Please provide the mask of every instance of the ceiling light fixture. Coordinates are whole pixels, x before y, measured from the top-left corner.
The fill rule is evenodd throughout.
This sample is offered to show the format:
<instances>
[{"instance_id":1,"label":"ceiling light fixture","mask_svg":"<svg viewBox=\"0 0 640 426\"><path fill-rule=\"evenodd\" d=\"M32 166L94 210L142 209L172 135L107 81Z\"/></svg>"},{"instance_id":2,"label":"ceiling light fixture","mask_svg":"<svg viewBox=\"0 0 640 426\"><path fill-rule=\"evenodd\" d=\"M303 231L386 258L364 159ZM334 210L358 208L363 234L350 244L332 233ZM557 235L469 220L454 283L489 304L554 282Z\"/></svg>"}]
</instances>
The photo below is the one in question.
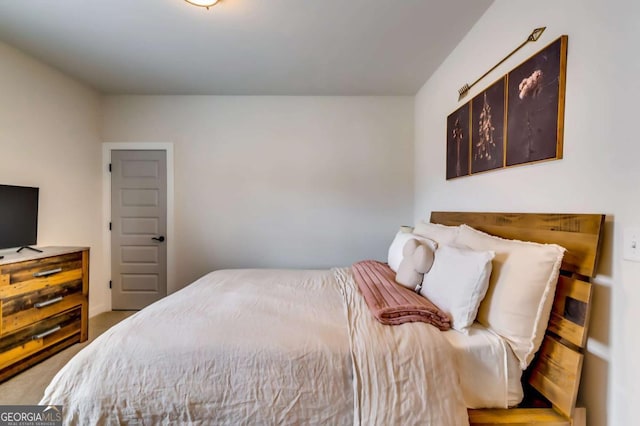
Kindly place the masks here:
<instances>
[{"instance_id":1,"label":"ceiling light fixture","mask_svg":"<svg viewBox=\"0 0 640 426\"><path fill-rule=\"evenodd\" d=\"M208 9L213 6L220 2L222 0L185 0L186 2L195 6L202 7L206 7L204 8Z\"/></svg>"}]
</instances>

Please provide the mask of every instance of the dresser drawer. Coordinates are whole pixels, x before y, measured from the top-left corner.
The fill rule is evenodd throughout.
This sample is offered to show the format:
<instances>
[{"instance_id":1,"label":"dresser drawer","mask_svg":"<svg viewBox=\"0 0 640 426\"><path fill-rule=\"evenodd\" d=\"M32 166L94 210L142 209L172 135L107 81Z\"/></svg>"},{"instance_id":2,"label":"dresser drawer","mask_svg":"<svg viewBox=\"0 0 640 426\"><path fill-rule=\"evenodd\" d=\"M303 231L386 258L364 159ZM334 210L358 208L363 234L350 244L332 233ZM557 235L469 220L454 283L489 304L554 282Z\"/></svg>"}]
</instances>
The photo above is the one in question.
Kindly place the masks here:
<instances>
[{"instance_id":1,"label":"dresser drawer","mask_svg":"<svg viewBox=\"0 0 640 426\"><path fill-rule=\"evenodd\" d=\"M83 280L82 253L73 253L67 255L59 256L1 266L0 272L4 280L0 285L0 336L4 336L31 325L45 318L79 305L86 299L83 294Z\"/></svg>"},{"instance_id":2,"label":"dresser drawer","mask_svg":"<svg viewBox=\"0 0 640 426\"><path fill-rule=\"evenodd\" d=\"M79 335L81 331L81 327L82 307L78 307L57 314L0 339L0 372L4 368L41 350L47 347L55 344L74 335Z\"/></svg>"},{"instance_id":3,"label":"dresser drawer","mask_svg":"<svg viewBox=\"0 0 640 426\"><path fill-rule=\"evenodd\" d=\"M35 278L50 278L59 277L60 274L73 270L82 270L82 251L73 253L34 260L13 263L4 265L0 265L0 276L3 276L5 285L13 285L27 281L31 281ZM0 281L0 290L3 286L3 281Z\"/></svg>"}]
</instances>

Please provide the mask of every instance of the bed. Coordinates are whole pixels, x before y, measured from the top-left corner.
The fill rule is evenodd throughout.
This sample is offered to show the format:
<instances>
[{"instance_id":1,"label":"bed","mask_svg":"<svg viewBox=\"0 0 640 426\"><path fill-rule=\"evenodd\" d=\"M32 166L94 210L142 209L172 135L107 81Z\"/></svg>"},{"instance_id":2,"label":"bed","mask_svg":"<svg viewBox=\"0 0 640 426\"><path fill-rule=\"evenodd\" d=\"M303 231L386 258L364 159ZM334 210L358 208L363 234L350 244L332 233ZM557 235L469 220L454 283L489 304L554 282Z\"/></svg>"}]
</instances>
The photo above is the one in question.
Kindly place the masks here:
<instances>
[{"instance_id":1,"label":"bed","mask_svg":"<svg viewBox=\"0 0 640 426\"><path fill-rule=\"evenodd\" d=\"M355 282L351 267L326 270L275 270L253 269L216 271L139 312L110 329L75 356L51 381L40 404L64 406L65 424L146 424L169 423L202 424L393 424L468 425L468 408L505 408L517 404L523 396L521 363L508 343L491 328L475 322L465 335L454 330L443 332L425 323L408 323L393 328L374 320ZM447 222L455 213L433 214L432 221ZM571 248L564 262L571 267L579 250ZM523 234L521 238L535 240L541 236ZM575 223L575 215L565 223Z\"/></svg>"}]
</instances>

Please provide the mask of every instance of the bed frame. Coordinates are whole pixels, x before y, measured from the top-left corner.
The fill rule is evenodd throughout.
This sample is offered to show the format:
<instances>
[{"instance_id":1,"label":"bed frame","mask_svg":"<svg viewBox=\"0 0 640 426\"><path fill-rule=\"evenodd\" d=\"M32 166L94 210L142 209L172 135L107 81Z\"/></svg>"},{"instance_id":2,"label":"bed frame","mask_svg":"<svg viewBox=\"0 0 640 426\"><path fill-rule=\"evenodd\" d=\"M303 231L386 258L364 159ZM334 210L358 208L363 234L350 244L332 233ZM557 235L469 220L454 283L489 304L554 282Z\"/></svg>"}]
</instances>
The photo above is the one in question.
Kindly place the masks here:
<instances>
[{"instance_id":1,"label":"bed frame","mask_svg":"<svg viewBox=\"0 0 640 426\"><path fill-rule=\"evenodd\" d=\"M557 244L567 249L562 264L551 315L543 343L530 367L523 375L525 398L522 404L513 409L469 409L470 425L526 425L586 426L586 408L575 408L586 344L592 293L590 279L595 276L600 244L604 227L605 216L598 214L564 214L432 212L430 222L448 225L466 224L484 232L505 238Z\"/></svg>"}]
</instances>

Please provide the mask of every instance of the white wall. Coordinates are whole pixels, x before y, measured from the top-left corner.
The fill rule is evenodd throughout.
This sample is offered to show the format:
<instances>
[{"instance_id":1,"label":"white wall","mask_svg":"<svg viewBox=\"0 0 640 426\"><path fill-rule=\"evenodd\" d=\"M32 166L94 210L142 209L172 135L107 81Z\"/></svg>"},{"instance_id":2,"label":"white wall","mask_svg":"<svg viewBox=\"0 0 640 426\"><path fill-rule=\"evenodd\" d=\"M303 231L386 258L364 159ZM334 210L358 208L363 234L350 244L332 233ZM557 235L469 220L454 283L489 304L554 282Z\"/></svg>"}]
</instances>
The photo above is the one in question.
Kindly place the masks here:
<instances>
[{"instance_id":1,"label":"white wall","mask_svg":"<svg viewBox=\"0 0 640 426\"><path fill-rule=\"evenodd\" d=\"M638 195L640 145L637 131L640 64L636 45L640 37L640 14L638 3L624 0L611 2L569 0L560 2L549 0L530 2L519 0L497 0L416 96L415 113L416 134L415 153L416 162L414 219L427 217L432 210L604 213L608 214L607 233L595 289L595 304L579 402L587 406L590 425L618 425L635 424L640 393L640 365L635 360L640 352L640 335L636 332L640 319L640 264L622 261L622 229L640 225L640 199ZM560 35L569 35L564 148L564 159L445 181L445 150L446 116L458 108L457 91L462 84L473 81L526 38L532 29L540 26L548 27L539 43L530 44L474 88L468 99Z\"/></svg>"},{"instance_id":2,"label":"white wall","mask_svg":"<svg viewBox=\"0 0 640 426\"><path fill-rule=\"evenodd\" d=\"M413 181L413 97L316 97L108 96L104 103L103 138L105 142L169 141L174 143L175 161L175 243L177 284L170 286L178 289L213 269L245 267L321 268L347 264L367 258L385 259L387 246L400 224L412 221Z\"/></svg>"},{"instance_id":3,"label":"white wall","mask_svg":"<svg viewBox=\"0 0 640 426\"><path fill-rule=\"evenodd\" d=\"M100 225L101 219L100 133L100 98L97 93L10 47L0 42L0 183L40 187L38 245L91 246L90 281L90 315L106 309L102 302L109 296L103 263Z\"/></svg>"}]
</instances>

